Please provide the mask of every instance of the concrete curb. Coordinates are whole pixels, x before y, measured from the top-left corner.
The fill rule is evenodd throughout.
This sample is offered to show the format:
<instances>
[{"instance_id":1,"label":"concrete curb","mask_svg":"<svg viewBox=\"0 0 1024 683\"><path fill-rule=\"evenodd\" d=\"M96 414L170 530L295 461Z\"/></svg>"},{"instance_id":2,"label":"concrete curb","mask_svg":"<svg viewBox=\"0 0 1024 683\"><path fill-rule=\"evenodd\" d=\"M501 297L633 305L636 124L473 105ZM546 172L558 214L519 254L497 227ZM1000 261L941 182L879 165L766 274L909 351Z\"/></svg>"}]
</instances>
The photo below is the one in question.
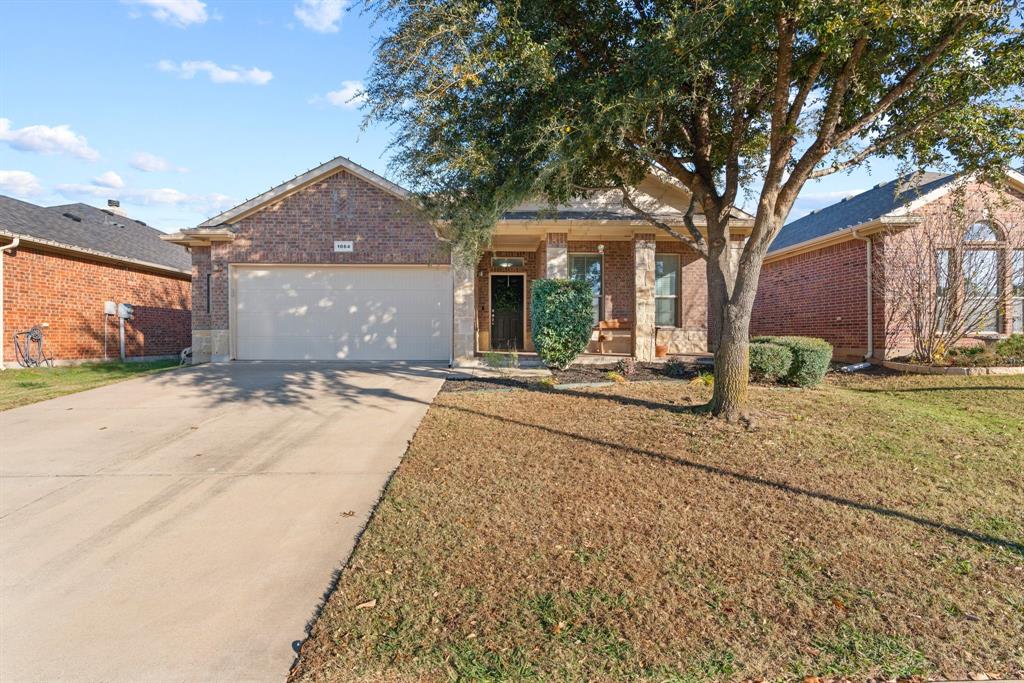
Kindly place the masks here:
<instances>
[{"instance_id":1,"label":"concrete curb","mask_svg":"<svg viewBox=\"0 0 1024 683\"><path fill-rule=\"evenodd\" d=\"M608 381L601 381L597 382L591 382L569 383L552 385L551 388L558 391L586 388L592 388L612 386L616 385L616 382Z\"/></svg>"},{"instance_id":2,"label":"concrete curb","mask_svg":"<svg viewBox=\"0 0 1024 683\"><path fill-rule=\"evenodd\" d=\"M959 367L931 366L891 361L882 361L883 367L897 371L916 374L937 375L966 376L1002 375L1024 375L1024 366L971 367Z\"/></svg>"}]
</instances>

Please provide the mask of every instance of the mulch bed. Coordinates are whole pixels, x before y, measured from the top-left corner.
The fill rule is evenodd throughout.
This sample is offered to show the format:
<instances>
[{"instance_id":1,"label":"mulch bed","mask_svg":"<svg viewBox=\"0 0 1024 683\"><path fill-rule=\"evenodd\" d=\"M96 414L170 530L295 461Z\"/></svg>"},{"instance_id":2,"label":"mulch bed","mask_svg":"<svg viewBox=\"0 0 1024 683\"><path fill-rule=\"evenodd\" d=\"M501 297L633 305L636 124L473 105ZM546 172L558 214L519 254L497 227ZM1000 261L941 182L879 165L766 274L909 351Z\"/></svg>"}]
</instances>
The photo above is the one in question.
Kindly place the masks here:
<instances>
[{"instance_id":1,"label":"mulch bed","mask_svg":"<svg viewBox=\"0 0 1024 683\"><path fill-rule=\"evenodd\" d=\"M615 364L609 365L577 365L564 370L552 370L552 378L503 376L499 377L474 377L460 376L450 377L442 387L441 392L487 391L519 389L536 390L549 390L553 385L609 382L608 372L620 372ZM702 371L710 370L696 365L676 366L672 369L662 364L643 364L637 363L633 374L621 376L627 382L636 382L662 380L690 380Z\"/></svg>"}]
</instances>

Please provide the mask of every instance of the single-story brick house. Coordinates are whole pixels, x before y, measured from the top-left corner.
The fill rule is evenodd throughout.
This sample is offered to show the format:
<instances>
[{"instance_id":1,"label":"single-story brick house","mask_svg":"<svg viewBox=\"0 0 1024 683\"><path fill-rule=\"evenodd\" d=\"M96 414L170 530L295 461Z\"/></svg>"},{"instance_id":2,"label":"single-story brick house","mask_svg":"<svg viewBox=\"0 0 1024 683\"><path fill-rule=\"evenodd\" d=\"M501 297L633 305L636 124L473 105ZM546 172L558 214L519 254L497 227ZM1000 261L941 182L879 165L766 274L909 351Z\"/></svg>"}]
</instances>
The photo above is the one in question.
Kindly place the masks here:
<instances>
[{"instance_id":1,"label":"single-story brick house","mask_svg":"<svg viewBox=\"0 0 1024 683\"><path fill-rule=\"evenodd\" d=\"M119 321L104 311L107 302L134 304L134 317L125 322L126 357L136 359L177 355L190 344L191 266L187 250L162 240L160 231L119 214L117 209L102 210L83 204L44 207L0 195L0 280L2 287L0 318L2 361L9 366L15 362L13 335L45 323L44 351L58 363L119 358Z\"/></svg>"},{"instance_id":2,"label":"single-story brick house","mask_svg":"<svg viewBox=\"0 0 1024 683\"><path fill-rule=\"evenodd\" d=\"M193 361L240 359L417 360L464 362L487 350L531 350L529 305L532 280L548 277L576 277L590 282L594 292L593 352L653 358L657 342L676 354L706 351L708 319L704 265L696 253L628 212L611 194L557 209L525 203L500 220L488 251L473 268L454 262L436 226L420 213L408 191L345 158L337 157L197 226L164 238L192 251ZM685 190L668 178L652 175L636 189L647 210L680 227L689 200ZM737 211L735 224L738 237L751 226L750 217Z\"/></svg>"},{"instance_id":3,"label":"single-story brick house","mask_svg":"<svg viewBox=\"0 0 1024 683\"><path fill-rule=\"evenodd\" d=\"M888 182L786 224L770 248L763 267L751 325L752 334L792 334L824 338L833 345L838 360L889 359L909 353L913 347L892 282L906 272L906 250L926 242L919 233L945 221L961 220L964 240L959 251L976 255L980 250L998 260L1001 281L997 283L1000 294L992 303L992 312L978 336L1005 335L1021 331L1024 324L1024 254L1019 247L1024 240L1024 175L1010 170L1007 187L1001 191L968 177L936 173L913 174ZM940 257L955 245L944 245L934 256ZM963 213L951 211L955 201ZM934 271L920 276L934 279Z\"/></svg>"}]
</instances>

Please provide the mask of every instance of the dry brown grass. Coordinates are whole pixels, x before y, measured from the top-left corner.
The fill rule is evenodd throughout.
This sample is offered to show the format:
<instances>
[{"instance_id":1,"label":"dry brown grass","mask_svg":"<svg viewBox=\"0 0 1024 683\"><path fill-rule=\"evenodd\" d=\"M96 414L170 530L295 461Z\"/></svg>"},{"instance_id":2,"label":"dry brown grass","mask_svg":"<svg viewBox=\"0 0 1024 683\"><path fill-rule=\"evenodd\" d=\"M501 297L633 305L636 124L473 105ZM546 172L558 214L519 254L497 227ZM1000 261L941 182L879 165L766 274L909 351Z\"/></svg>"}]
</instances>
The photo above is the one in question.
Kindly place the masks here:
<instances>
[{"instance_id":1,"label":"dry brown grass","mask_svg":"<svg viewBox=\"0 0 1024 683\"><path fill-rule=\"evenodd\" d=\"M763 414L753 432L727 426L693 409L707 398L708 388L677 382L632 384L566 393L543 391L442 394L428 413L404 461L302 650L295 680L623 680L679 681L820 675L964 675L969 672L1020 673L1024 662L1024 377L932 378L852 378L814 391L754 388L753 398ZM376 607L355 609L374 598Z\"/></svg>"}]
</instances>

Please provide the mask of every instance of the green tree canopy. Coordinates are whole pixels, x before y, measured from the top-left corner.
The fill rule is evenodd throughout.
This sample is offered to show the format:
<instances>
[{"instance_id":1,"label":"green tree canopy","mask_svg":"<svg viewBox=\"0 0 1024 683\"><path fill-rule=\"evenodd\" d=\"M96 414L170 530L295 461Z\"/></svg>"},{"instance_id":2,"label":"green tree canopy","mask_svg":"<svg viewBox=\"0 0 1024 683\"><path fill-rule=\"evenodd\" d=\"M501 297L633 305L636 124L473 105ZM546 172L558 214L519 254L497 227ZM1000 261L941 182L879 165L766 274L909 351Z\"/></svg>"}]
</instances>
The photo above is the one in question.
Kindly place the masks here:
<instances>
[{"instance_id":1,"label":"green tree canopy","mask_svg":"<svg viewBox=\"0 0 1024 683\"><path fill-rule=\"evenodd\" d=\"M456 243L470 257L485 245L502 211L530 196L560 203L596 189L618 188L625 204L659 228L670 231L708 259L709 294L718 340L716 402L733 393L733 414L744 397L726 385L746 386L746 375L722 383L722 368L746 366L747 329L762 260L806 181L853 167L875 156L894 156L916 167L944 163L996 175L1024 153L1024 57L1019 4L1008 0L706 0L377 0L371 4L388 26L367 85L370 118L392 124L397 132L395 166L438 217L450 221ZM668 174L692 191L692 212L706 215L706 230L688 218L685 229L676 233L634 204L630 188L654 167ZM756 204L754 231L738 256L728 249L730 209L745 190Z\"/></svg>"}]
</instances>

